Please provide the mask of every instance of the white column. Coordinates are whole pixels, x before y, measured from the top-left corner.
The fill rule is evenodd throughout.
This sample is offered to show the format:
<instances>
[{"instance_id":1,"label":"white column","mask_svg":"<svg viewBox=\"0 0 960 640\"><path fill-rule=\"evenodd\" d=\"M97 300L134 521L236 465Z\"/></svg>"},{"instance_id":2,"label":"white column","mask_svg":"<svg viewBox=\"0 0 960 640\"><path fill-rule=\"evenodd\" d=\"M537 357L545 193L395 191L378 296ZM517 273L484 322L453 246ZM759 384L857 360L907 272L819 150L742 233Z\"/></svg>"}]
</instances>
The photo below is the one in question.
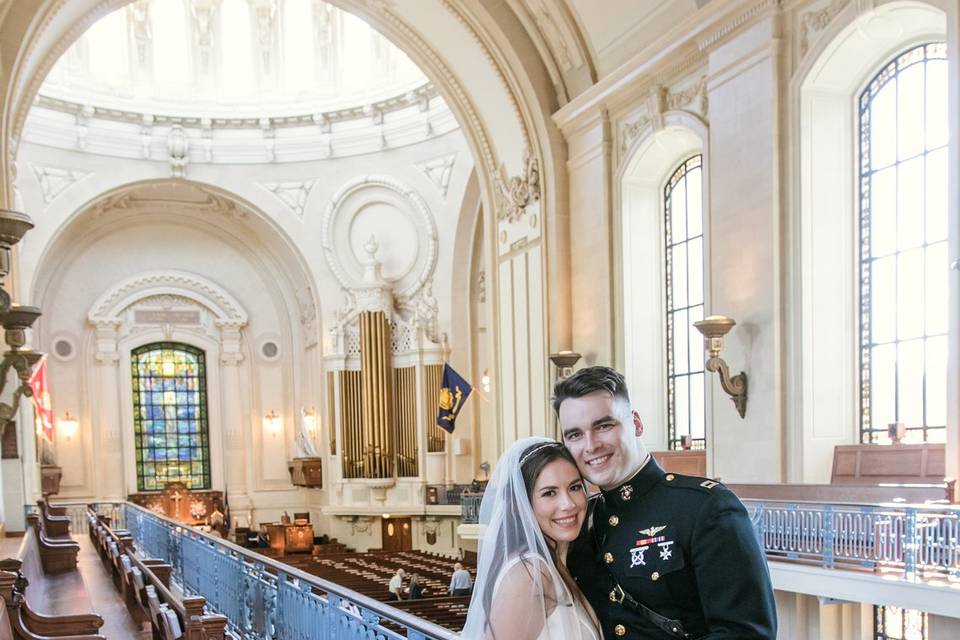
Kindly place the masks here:
<instances>
[{"instance_id":1,"label":"white column","mask_svg":"<svg viewBox=\"0 0 960 640\"><path fill-rule=\"evenodd\" d=\"M96 462L99 472L94 474L96 497L104 499L125 499L128 493L137 491L135 470L129 467L135 463L132 427L127 439L123 437L120 403L122 399L119 368L118 333L120 320L105 320L97 323L95 327L95 355L94 372L96 395L94 399L92 414L95 418L94 449L97 453ZM134 478L132 486L128 486L127 478ZM131 455L124 455L125 450Z\"/></svg>"},{"instance_id":2,"label":"white column","mask_svg":"<svg viewBox=\"0 0 960 640\"><path fill-rule=\"evenodd\" d=\"M243 362L240 325L221 325L221 347L219 363L220 367L221 392L220 431L222 440L224 489L227 493L230 508L234 518L244 514L250 509L251 504L247 482L247 472L248 462L244 445L243 432L243 412L239 402L243 395L239 370Z\"/></svg>"}]
</instances>

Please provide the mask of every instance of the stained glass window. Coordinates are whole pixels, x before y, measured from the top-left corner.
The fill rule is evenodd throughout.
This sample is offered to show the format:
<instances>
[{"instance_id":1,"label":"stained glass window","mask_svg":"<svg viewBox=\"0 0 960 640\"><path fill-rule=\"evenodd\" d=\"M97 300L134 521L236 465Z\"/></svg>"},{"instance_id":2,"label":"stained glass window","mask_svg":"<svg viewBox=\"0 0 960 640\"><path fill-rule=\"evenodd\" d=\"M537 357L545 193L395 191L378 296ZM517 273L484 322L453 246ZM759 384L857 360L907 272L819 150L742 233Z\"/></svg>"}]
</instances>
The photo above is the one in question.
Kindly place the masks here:
<instances>
[{"instance_id":1,"label":"stained glass window","mask_svg":"<svg viewBox=\"0 0 960 640\"><path fill-rule=\"evenodd\" d=\"M888 443L887 424L902 422L906 429L905 442L944 442L946 430L948 297L947 76L946 44L931 43L913 47L883 66L859 97L860 135L860 311L861 442Z\"/></svg>"},{"instance_id":2,"label":"stained glass window","mask_svg":"<svg viewBox=\"0 0 960 640\"><path fill-rule=\"evenodd\" d=\"M927 614L921 611L888 606L875 606L875 640L925 640L928 623Z\"/></svg>"},{"instance_id":3,"label":"stained glass window","mask_svg":"<svg viewBox=\"0 0 960 640\"><path fill-rule=\"evenodd\" d=\"M703 270L702 179L702 155L696 155L683 162L670 177L664 188L665 232L665 266L668 414L668 436L670 449L680 448L683 436L690 436L693 449L705 448L705 402L702 337L692 324L703 318L704 297Z\"/></svg>"},{"instance_id":4,"label":"stained glass window","mask_svg":"<svg viewBox=\"0 0 960 640\"><path fill-rule=\"evenodd\" d=\"M163 490L167 482L182 481L191 489L209 489L211 484L204 352L186 344L170 343L152 343L134 350L131 355L133 391L135 447L139 491Z\"/></svg>"}]
</instances>

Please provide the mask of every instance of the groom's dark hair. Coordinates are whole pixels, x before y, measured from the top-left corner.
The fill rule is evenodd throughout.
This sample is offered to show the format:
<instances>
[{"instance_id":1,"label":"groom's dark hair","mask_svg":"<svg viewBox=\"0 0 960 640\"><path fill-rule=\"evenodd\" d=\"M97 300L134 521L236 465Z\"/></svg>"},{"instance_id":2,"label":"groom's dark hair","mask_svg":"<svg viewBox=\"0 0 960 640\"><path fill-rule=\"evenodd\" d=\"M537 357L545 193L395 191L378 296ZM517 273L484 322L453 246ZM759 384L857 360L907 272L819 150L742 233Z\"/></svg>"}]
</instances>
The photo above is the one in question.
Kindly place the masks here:
<instances>
[{"instance_id":1,"label":"groom's dark hair","mask_svg":"<svg viewBox=\"0 0 960 640\"><path fill-rule=\"evenodd\" d=\"M599 391L605 391L615 398L621 399L629 403L629 396L625 380L622 374L613 368L604 366L595 366L581 369L556 384L554 388L553 407L556 413L559 413L559 408L563 401L569 398L578 398Z\"/></svg>"}]
</instances>

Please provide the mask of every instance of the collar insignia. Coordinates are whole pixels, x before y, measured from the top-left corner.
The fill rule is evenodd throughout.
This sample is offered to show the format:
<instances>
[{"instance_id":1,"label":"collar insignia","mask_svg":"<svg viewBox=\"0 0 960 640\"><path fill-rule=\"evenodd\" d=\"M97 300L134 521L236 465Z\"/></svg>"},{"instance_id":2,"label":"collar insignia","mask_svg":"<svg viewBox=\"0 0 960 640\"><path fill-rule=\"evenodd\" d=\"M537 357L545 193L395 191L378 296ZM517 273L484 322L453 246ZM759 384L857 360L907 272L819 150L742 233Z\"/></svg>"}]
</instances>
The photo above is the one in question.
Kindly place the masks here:
<instances>
[{"instance_id":1,"label":"collar insignia","mask_svg":"<svg viewBox=\"0 0 960 640\"><path fill-rule=\"evenodd\" d=\"M655 526L644 529L639 531L640 534L645 535L649 537L654 537L660 532L666 528L666 524L662 526Z\"/></svg>"},{"instance_id":2,"label":"collar insignia","mask_svg":"<svg viewBox=\"0 0 960 640\"><path fill-rule=\"evenodd\" d=\"M621 497L624 501L628 501L631 499L633 491L633 485L627 484L620 488L620 493Z\"/></svg>"}]
</instances>

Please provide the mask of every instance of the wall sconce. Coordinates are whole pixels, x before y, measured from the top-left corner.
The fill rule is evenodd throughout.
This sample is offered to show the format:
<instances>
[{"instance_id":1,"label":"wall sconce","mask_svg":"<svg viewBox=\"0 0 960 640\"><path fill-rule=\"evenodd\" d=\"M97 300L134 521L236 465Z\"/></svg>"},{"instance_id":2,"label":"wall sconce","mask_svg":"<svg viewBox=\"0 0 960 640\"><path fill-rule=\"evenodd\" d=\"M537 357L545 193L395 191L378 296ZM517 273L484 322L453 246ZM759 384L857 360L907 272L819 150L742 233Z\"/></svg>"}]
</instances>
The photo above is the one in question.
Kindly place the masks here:
<instances>
[{"instance_id":1,"label":"wall sconce","mask_svg":"<svg viewBox=\"0 0 960 640\"><path fill-rule=\"evenodd\" d=\"M719 373L722 388L732 399L741 418L745 416L747 396L747 378L745 373L741 372L735 376L731 377L727 363L719 356L723 346L723 338L736 323L733 319L722 316L710 316L693 324L704 337L704 347L708 357L705 364L705 370Z\"/></svg>"},{"instance_id":2,"label":"wall sconce","mask_svg":"<svg viewBox=\"0 0 960 640\"><path fill-rule=\"evenodd\" d=\"M552 354L550 354L549 358L557 368L557 374L558 380L562 380L570 376L573 372L573 368L577 361L581 358L581 354L567 350Z\"/></svg>"},{"instance_id":3,"label":"wall sconce","mask_svg":"<svg viewBox=\"0 0 960 640\"><path fill-rule=\"evenodd\" d=\"M60 432L63 434L67 441L69 441L77 434L79 425L78 419L73 417L67 412L64 417L60 418L58 422Z\"/></svg>"},{"instance_id":4,"label":"wall sconce","mask_svg":"<svg viewBox=\"0 0 960 640\"><path fill-rule=\"evenodd\" d=\"M265 430L275 437L279 434L282 427L282 418L271 409L271 412L264 417L263 423Z\"/></svg>"},{"instance_id":5,"label":"wall sconce","mask_svg":"<svg viewBox=\"0 0 960 640\"><path fill-rule=\"evenodd\" d=\"M301 412L304 428L308 434L312 437L316 434L317 426L317 416L315 411L313 408L307 409L302 407Z\"/></svg>"}]
</instances>

